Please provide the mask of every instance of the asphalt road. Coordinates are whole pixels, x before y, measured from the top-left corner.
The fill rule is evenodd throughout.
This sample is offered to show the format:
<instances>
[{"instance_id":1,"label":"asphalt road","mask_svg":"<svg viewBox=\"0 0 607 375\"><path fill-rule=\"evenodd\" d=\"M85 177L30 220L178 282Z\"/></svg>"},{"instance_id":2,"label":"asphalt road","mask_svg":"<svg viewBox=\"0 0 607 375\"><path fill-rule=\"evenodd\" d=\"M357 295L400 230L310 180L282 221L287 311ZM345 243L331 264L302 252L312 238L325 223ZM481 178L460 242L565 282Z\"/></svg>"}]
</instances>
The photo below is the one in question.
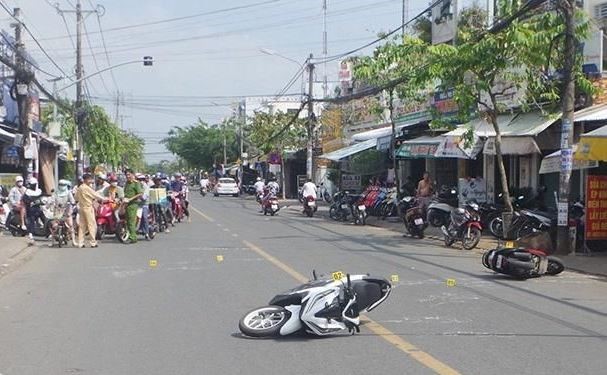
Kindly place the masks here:
<instances>
[{"instance_id":1,"label":"asphalt road","mask_svg":"<svg viewBox=\"0 0 607 375\"><path fill-rule=\"evenodd\" d=\"M191 222L178 225L171 234L160 234L154 241L128 246L107 240L97 249L42 249L28 264L0 280L0 375L54 374L400 374L507 374L604 374L607 363L607 282L595 277L568 272L558 276L518 282L484 270L476 253L443 248L437 243L404 238L396 233L374 227L359 227L303 217L299 211L284 209L274 218L259 214L254 203L239 198L194 197ZM266 304L273 295L296 285L303 275L311 275L312 270L327 274L337 270L353 273L369 273L388 278L399 275L390 298L370 315L360 334L321 338L298 336L286 339L257 340L241 337L236 324L245 311ZM454 279L457 286L447 286L447 279Z\"/></svg>"}]
</instances>

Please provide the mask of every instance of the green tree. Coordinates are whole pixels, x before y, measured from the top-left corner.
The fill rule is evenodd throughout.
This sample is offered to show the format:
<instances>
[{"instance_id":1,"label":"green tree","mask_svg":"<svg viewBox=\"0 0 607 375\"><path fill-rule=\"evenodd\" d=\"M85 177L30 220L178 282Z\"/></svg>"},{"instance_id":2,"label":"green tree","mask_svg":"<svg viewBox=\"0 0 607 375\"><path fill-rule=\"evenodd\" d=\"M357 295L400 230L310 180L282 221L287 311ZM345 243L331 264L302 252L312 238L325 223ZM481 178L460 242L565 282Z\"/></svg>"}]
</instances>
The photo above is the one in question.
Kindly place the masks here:
<instances>
[{"instance_id":1,"label":"green tree","mask_svg":"<svg viewBox=\"0 0 607 375\"><path fill-rule=\"evenodd\" d=\"M228 123L220 125L211 126L200 120L196 125L185 127L175 127L169 131L168 136L162 141L166 146L169 151L178 156L186 162L190 168L201 168L207 170L211 168L214 164L223 163L224 149L224 138L225 140L225 152L227 160L236 161L239 155L239 147L236 135L236 129Z\"/></svg>"},{"instance_id":2,"label":"green tree","mask_svg":"<svg viewBox=\"0 0 607 375\"><path fill-rule=\"evenodd\" d=\"M354 65L354 74L355 78L375 87L385 87L384 94L386 112L385 116L390 123L392 128L391 153L395 175L395 180L398 192L400 196L400 183L399 176L397 172L398 164L395 154L396 126L394 119L394 108L397 97L404 101L411 102L423 102L427 100L427 93L426 88L429 84L425 70L419 69L419 66L424 64L427 59L428 44L420 39L406 36L401 43L395 40L390 41L383 45L376 48L373 55L356 59Z\"/></svg>"},{"instance_id":3,"label":"green tree","mask_svg":"<svg viewBox=\"0 0 607 375\"><path fill-rule=\"evenodd\" d=\"M479 38L484 22L469 22L459 32L459 44L455 46L444 44L429 47L429 78L440 82L439 89L445 90L452 89L459 108L459 117L462 122L469 120L471 115L487 119L496 134L495 139L496 157L505 205L510 213L513 209L509 196L508 181L504 165L501 147L501 133L498 122L498 114L506 109L498 100L499 96L509 92L524 90L527 95L521 95L518 105L525 109L529 108L528 99L537 97L555 102L559 99L555 85L548 84L542 77L546 77L546 61L558 61L558 48L553 48L562 30L562 21L553 13L544 12L529 17L522 21L515 19L496 33L485 33ZM500 13L506 18L519 10L521 5L517 0L500 2ZM579 22L579 35L583 35L587 27L587 23ZM590 84L579 75L581 87L590 88ZM440 119L434 123L445 126ZM466 133L471 140L472 130Z\"/></svg>"},{"instance_id":4,"label":"green tree","mask_svg":"<svg viewBox=\"0 0 607 375\"><path fill-rule=\"evenodd\" d=\"M282 112L273 113L257 112L250 120L250 125L248 129L249 135L249 140L256 149L263 153L277 152L281 154L281 177L283 200L285 197L285 151L290 150L298 150L306 146L307 139L307 135L306 119L296 118L291 114L287 114Z\"/></svg>"}]
</instances>

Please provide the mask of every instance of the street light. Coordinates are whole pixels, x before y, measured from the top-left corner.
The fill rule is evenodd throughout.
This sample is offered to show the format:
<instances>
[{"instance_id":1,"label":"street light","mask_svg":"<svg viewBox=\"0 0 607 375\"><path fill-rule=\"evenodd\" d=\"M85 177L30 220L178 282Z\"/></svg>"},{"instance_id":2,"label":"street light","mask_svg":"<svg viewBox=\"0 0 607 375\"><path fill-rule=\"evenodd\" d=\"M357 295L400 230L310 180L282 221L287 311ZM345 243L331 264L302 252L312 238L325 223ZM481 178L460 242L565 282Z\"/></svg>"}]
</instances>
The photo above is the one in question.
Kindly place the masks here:
<instances>
[{"instance_id":1,"label":"street light","mask_svg":"<svg viewBox=\"0 0 607 375\"><path fill-rule=\"evenodd\" d=\"M265 48L260 48L259 51L267 55L279 57L294 63L300 68L301 72L301 89L302 97L305 93L304 78L305 69L304 65L296 60L280 54L277 52L273 50Z\"/></svg>"},{"instance_id":2,"label":"street light","mask_svg":"<svg viewBox=\"0 0 607 375\"><path fill-rule=\"evenodd\" d=\"M143 63L143 66L153 66L153 58L150 56L146 56L141 60L134 60L121 63L111 66L90 74L78 80L73 81L68 85L59 89L55 90L56 92L60 92L69 88L77 84L90 78L105 72L122 66L134 64Z\"/></svg>"}]
</instances>

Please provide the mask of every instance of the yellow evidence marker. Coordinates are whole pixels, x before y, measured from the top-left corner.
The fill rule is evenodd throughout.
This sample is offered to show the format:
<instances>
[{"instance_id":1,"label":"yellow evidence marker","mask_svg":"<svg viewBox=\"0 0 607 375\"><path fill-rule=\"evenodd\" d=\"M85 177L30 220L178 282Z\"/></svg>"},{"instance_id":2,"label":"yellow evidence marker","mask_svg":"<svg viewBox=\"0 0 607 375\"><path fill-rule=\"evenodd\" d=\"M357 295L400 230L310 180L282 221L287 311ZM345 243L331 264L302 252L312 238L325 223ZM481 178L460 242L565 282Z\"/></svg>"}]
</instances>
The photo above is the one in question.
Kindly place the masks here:
<instances>
[{"instance_id":1,"label":"yellow evidence marker","mask_svg":"<svg viewBox=\"0 0 607 375\"><path fill-rule=\"evenodd\" d=\"M343 272L339 271L337 271L332 273L332 278L334 281L338 281L342 279L344 276Z\"/></svg>"},{"instance_id":2,"label":"yellow evidence marker","mask_svg":"<svg viewBox=\"0 0 607 375\"><path fill-rule=\"evenodd\" d=\"M452 287L456 286L456 280L454 279L448 279L447 278L446 283L448 287Z\"/></svg>"},{"instance_id":3,"label":"yellow evidence marker","mask_svg":"<svg viewBox=\"0 0 607 375\"><path fill-rule=\"evenodd\" d=\"M155 259L150 259L149 262L149 267L153 268L157 267L158 263L159 262Z\"/></svg>"},{"instance_id":4,"label":"yellow evidence marker","mask_svg":"<svg viewBox=\"0 0 607 375\"><path fill-rule=\"evenodd\" d=\"M399 282L399 275L391 275L391 282L395 283Z\"/></svg>"},{"instance_id":5,"label":"yellow evidence marker","mask_svg":"<svg viewBox=\"0 0 607 375\"><path fill-rule=\"evenodd\" d=\"M224 259L223 255L217 255L216 257L216 261L218 262L222 262Z\"/></svg>"},{"instance_id":6,"label":"yellow evidence marker","mask_svg":"<svg viewBox=\"0 0 607 375\"><path fill-rule=\"evenodd\" d=\"M505 248L514 248L515 246L514 241L506 241L505 244Z\"/></svg>"}]
</instances>

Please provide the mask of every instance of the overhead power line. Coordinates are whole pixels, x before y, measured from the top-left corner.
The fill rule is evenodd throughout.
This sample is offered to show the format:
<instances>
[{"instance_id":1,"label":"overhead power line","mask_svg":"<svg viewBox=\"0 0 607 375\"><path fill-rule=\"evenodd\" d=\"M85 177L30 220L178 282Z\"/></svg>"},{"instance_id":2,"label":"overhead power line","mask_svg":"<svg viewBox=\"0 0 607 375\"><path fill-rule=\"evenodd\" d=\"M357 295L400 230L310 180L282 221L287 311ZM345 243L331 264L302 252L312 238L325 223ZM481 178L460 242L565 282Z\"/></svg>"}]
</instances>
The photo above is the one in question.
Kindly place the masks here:
<instances>
[{"instance_id":1,"label":"overhead power line","mask_svg":"<svg viewBox=\"0 0 607 375\"><path fill-rule=\"evenodd\" d=\"M17 22L21 24L21 25L27 32L32 38L36 44L39 48L54 66L62 73L64 77L69 76L65 72L55 61L48 53L38 40L26 25L22 21L15 17L10 9L2 2L0 2L0 6ZM57 76L54 77L58 78Z\"/></svg>"}]
</instances>

